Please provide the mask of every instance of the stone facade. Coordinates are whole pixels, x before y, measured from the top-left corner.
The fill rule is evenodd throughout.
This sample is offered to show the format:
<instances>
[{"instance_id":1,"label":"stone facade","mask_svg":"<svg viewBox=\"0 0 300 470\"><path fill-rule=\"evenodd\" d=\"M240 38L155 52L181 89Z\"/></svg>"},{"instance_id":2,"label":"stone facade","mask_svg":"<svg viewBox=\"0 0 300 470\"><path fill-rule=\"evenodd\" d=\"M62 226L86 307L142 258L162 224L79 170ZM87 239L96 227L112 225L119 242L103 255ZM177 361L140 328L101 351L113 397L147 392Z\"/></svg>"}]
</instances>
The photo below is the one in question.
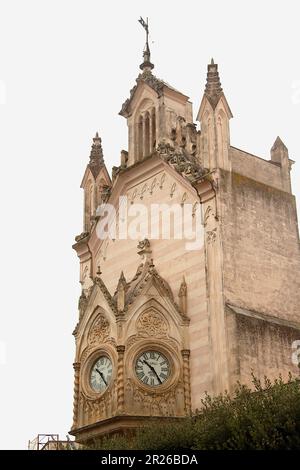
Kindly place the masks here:
<instances>
[{"instance_id":1,"label":"stone facade","mask_svg":"<svg viewBox=\"0 0 300 470\"><path fill-rule=\"evenodd\" d=\"M271 160L265 160L230 146L230 122L232 114L220 84L218 67L213 61L208 66L207 82L197 119L200 123L200 131L193 122L192 105L188 97L153 75L149 48L145 50L142 71L120 112L128 122L128 152L123 150L119 167L114 167L111 179L105 167L100 136L94 138L90 159L82 183L85 195L83 232L77 237L74 246L80 261L80 282L83 290L79 300L79 318L74 333L76 344L74 395L74 415L72 431L78 442L85 442L95 436L133 427L157 418L179 419L200 407L205 391L214 394L232 390L237 380L250 383L252 369L258 377L298 374L297 366L292 363L292 342L300 338L300 252L295 201L291 192L290 177L291 161L285 146L278 137L271 149ZM109 221L120 225L122 221L118 215L120 198L126 196L129 206L138 203L149 209L154 204L190 204L194 213L201 212L200 248L194 251L186 249L186 239L156 237L137 240L115 236L105 239L99 237L99 215L96 208L102 203L108 203L117 210ZM136 369L139 356L146 351L155 351L168 362L168 380L153 388L138 379ZM95 361L102 357L110 360L109 382L98 369L104 388L101 392L93 389L90 380ZM152 382L156 372L150 363Z\"/></svg>"}]
</instances>

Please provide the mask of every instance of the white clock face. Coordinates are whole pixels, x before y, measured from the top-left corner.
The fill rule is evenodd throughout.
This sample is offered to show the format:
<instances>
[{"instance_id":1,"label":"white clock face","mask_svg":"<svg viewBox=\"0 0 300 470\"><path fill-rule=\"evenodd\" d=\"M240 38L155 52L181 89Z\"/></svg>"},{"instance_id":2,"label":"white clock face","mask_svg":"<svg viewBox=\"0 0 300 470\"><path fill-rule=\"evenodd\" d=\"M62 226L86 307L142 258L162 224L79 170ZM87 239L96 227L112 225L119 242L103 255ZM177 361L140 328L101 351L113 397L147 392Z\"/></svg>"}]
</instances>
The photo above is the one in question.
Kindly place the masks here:
<instances>
[{"instance_id":1,"label":"white clock face","mask_svg":"<svg viewBox=\"0 0 300 470\"><path fill-rule=\"evenodd\" d=\"M168 378L170 374L170 364L167 358L161 353L157 351L153 350L149 350L144 352L137 358L135 366L135 372L138 379L144 384L152 387L156 387L162 385Z\"/></svg>"},{"instance_id":2,"label":"white clock face","mask_svg":"<svg viewBox=\"0 0 300 470\"><path fill-rule=\"evenodd\" d=\"M109 357L104 355L99 357L92 367L90 375L90 386L94 391L99 393L104 391L108 386L111 380L112 374L112 363Z\"/></svg>"}]
</instances>

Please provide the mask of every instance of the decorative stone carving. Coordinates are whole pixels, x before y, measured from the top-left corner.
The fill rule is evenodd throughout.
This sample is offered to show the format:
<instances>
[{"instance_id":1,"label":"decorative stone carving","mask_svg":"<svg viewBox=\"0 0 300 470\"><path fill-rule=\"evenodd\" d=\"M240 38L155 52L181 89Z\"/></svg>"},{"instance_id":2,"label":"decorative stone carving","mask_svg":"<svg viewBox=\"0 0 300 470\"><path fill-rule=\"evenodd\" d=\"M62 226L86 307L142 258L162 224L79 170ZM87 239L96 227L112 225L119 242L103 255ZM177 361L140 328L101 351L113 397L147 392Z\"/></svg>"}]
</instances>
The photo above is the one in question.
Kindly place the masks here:
<instances>
[{"instance_id":1,"label":"decorative stone carving","mask_svg":"<svg viewBox=\"0 0 300 470\"><path fill-rule=\"evenodd\" d=\"M124 402L125 404L124 397L124 358L125 346L123 345L118 345L117 348L118 357L117 376L117 405L118 413L121 414L124 412Z\"/></svg>"},{"instance_id":2,"label":"decorative stone carving","mask_svg":"<svg viewBox=\"0 0 300 470\"><path fill-rule=\"evenodd\" d=\"M215 242L217 234L217 227L213 229L214 230L208 231L206 233L206 237L208 245L209 244L213 244Z\"/></svg>"},{"instance_id":3,"label":"decorative stone carving","mask_svg":"<svg viewBox=\"0 0 300 470\"><path fill-rule=\"evenodd\" d=\"M147 184L144 184L141 190L140 195L140 199L142 200L144 196L144 195L148 188Z\"/></svg>"},{"instance_id":4,"label":"decorative stone carving","mask_svg":"<svg viewBox=\"0 0 300 470\"><path fill-rule=\"evenodd\" d=\"M72 333L72 335L76 337L78 332L79 324L79 323L78 321Z\"/></svg>"},{"instance_id":5,"label":"decorative stone carving","mask_svg":"<svg viewBox=\"0 0 300 470\"><path fill-rule=\"evenodd\" d=\"M176 127L172 129L171 134L171 139L174 143L175 146L184 147L185 147L186 143L186 137L187 133L186 126L186 122L184 118L180 116L178 116L176 120Z\"/></svg>"},{"instance_id":6,"label":"decorative stone carving","mask_svg":"<svg viewBox=\"0 0 300 470\"><path fill-rule=\"evenodd\" d=\"M127 167L128 159L128 152L124 150L121 150L121 167L122 169Z\"/></svg>"},{"instance_id":7,"label":"decorative stone carving","mask_svg":"<svg viewBox=\"0 0 300 470\"><path fill-rule=\"evenodd\" d=\"M130 336L126 342L126 348L128 349L139 341L147 339L150 337L151 338L145 331L142 331L137 334ZM165 344L174 350L178 351L178 343L167 335L163 336L162 335Z\"/></svg>"},{"instance_id":8,"label":"decorative stone carving","mask_svg":"<svg viewBox=\"0 0 300 470\"><path fill-rule=\"evenodd\" d=\"M85 294L83 290L80 296L78 303L79 315L79 319L80 321L84 313L88 302L88 298L86 294Z\"/></svg>"},{"instance_id":9,"label":"decorative stone carving","mask_svg":"<svg viewBox=\"0 0 300 470\"><path fill-rule=\"evenodd\" d=\"M145 240L140 241L138 244L137 248L140 250L144 250L148 248L150 248L150 243L148 239L143 239Z\"/></svg>"},{"instance_id":10,"label":"decorative stone carving","mask_svg":"<svg viewBox=\"0 0 300 470\"><path fill-rule=\"evenodd\" d=\"M185 349L181 351L183 360L183 371L184 389L185 409L187 414L191 414L191 400L190 379L190 367L189 362L190 354L190 350Z\"/></svg>"},{"instance_id":11,"label":"decorative stone carving","mask_svg":"<svg viewBox=\"0 0 300 470\"><path fill-rule=\"evenodd\" d=\"M101 201L102 203L106 203L110 196L111 192L111 187L107 185L103 185L101 192Z\"/></svg>"},{"instance_id":12,"label":"decorative stone carving","mask_svg":"<svg viewBox=\"0 0 300 470\"><path fill-rule=\"evenodd\" d=\"M138 332L143 332L150 336L154 336L158 337L167 335L168 327L166 322L160 314L152 310L149 310L140 315L137 321L137 328Z\"/></svg>"},{"instance_id":13,"label":"decorative stone carving","mask_svg":"<svg viewBox=\"0 0 300 470\"><path fill-rule=\"evenodd\" d=\"M150 246L150 243L148 239L143 239L145 240L140 241L137 246L138 252L142 259L146 258L146 261L149 261L151 253L152 253Z\"/></svg>"},{"instance_id":14,"label":"decorative stone carving","mask_svg":"<svg viewBox=\"0 0 300 470\"><path fill-rule=\"evenodd\" d=\"M117 299L117 307L119 312L121 312L124 310L125 302L125 296L127 288L127 285L125 277L123 271L122 271L118 282L117 289L115 295Z\"/></svg>"},{"instance_id":15,"label":"decorative stone carving","mask_svg":"<svg viewBox=\"0 0 300 470\"><path fill-rule=\"evenodd\" d=\"M138 387L132 379L128 378L126 384L126 405L129 412L134 415L155 416L181 416L185 415L184 402L182 398L182 384L180 383L173 389L168 392L159 393L158 389L154 394L152 390L148 392Z\"/></svg>"},{"instance_id":16,"label":"decorative stone carving","mask_svg":"<svg viewBox=\"0 0 300 470\"><path fill-rule=\"evenodd\" d=\"M89 337L88 339L89 343L91 346L102 343L107 339L109 335L110 327L109 323L105 316L101 313L97 318L92 327L89 333Z\"/></svg>"},{"instance_id":17,"label":"decorative stone carving","mask_svg":"<svg viewBox=\"0 0 300 470\"><path fill-rule=\"evenodd\" d=\"M153 192L156 186L156 178L153 178L155 179L151 182L150 189L150 194L152 195Z\"/></svg>"},{"instance_id":18,"label":"decorative stone carving","mask_svg":"<svg viewBox=\"0 0 300 470\"><path fill-rule=\"evenodd\" d=\"M183 147L176 147L176 149L170 145L165 142L161 142L157 147L157 151L161 158L165 161L179 173L186 178L192 183L206 179L209 175L209 170L201 166L198 160L193 154L189 154Z\"/></svg>"},{"instance_id":19,"label":"decorative stone carving","mask_svg":"<svg viewBox=\"0 0 300 470\"><path fill-rule=\"evenodd\" d=\"M86 263L82 271L81 281L83 293L84 293L87 298L90 287L94 284L93 283L91 276L91 269L89 261L88 263Z\"/></svg>"},{"instance_id":20,"label":"decorative stone carving","mask_svg":"<svg viewBox=\"0 0 300 470\"><path fill-rule=\"evenodd\" d=\"M176 188L176 183L173 183L171 187L170 193L170 197L172 198L175 192Z\"/></svg>"},{"instance_id":21,"label":"decorative stone carving","mask_svg":"<svg viewBox=\"0 0 300 470\"><path fill-rule=\"evenodd\" d=\"M117 313L117 308L112 296L111 295L101 278L97 276L94 280L94 284L97 284L102 292L107 302L111 308L114 312L115 313Z\"/></svg>"},{"instance_id":22,"label":"decorative stone carving","mask_svg":"<svg viewBox=\"0 0 300 470\"><path fill-rule=\"evenodd\" d=\"M83 232L75 237L75 240L77 243L81 241L89 236L89 232L85 231L86 232Z\"/></svg>"},{"instance_id":23,"label":"decorative stone carving","mask_svg":"<svg viewBox=\"0 0 300 470\"><path fill-rule=\"evenodd\" d=\"M183 280L180 286L179 292L178 297L179 295L179 306L182 312L182 313L186 314L187 312L187 285L184 277L183 276Z\"/></svg>"},{"instance_id":24,"label":"decorative stone carving","mask_svg":"<svg viewBox=\"0 0 300 470\"><path fill-rule=\"evenodd\" d=\"M114 182L114 181L121 170L121 167L119 166L113 166L112 169L112 182Z\"/></svg>"},{"instance_id":25,"label":"decorative stone carving","mask_svg":"<svg viewBox=\"0 0 300 470\"><path fill-rule=\"evenodd\" d=\"M80 363L76 361L73 365L74 371L74 381L73 410L73 428L76 428L78 420L78 414L79 394L79 381Z\"/></svg>"},{"instance_id":26,"label":"decorative stone carving","mask_svg":"<svg viewBox=\"0 0 300 470\"><path fill-rule=\"evenodd\" d=\"M161 176L160 181L159 188L162 189L163 189L163 187L166 177L165 173Z\"/></svg>"},{"instance_id":27,"label":"decorative stone carving","mask_svg":"<svg viewBox=\"0 0 300 470\"><path fill-rule=\"evenodd\" d=\"M79 402L78 425L80 426L84 426L98 421L104 419L114 416L117 412L117 386L115 382L110 389L107 390L100 398L94 399L89 399L81 392Z\"/></svg>"},{"instance_id":28,"label":"decorative stone carving","mask_svg":"<svg viewBox=\"0 0 300 470\"><path fill-rule=\"evenodd\" d=\"M192 217L195 217L196 213L197 210L199 205L198 202L196 202L193 204L192 211Z\"/></svg>"},{"instance_id":29,"label":"decorative stone carving","mask_svg":"<svg viewBox=\"0 0 300 470\"><path fill-rule=\"evenodd\" d=\"M185 203L187 199L187 194L185 191L181 199L181 205L182 207Z\"/></svg>"},{"instance_id":30,"label":"decorative stone carving","mask_svg":"<svg viewBox=\"0 0 300 470\"><path fill-rule=\"evenodd\" d=\"M215 223L213 219L216 219L216 215L215 214L212 206L210 205L209 205L206 210L204 216L204 225L205 227L210 224L214 224Z\"/></svg>"}]
</instances>

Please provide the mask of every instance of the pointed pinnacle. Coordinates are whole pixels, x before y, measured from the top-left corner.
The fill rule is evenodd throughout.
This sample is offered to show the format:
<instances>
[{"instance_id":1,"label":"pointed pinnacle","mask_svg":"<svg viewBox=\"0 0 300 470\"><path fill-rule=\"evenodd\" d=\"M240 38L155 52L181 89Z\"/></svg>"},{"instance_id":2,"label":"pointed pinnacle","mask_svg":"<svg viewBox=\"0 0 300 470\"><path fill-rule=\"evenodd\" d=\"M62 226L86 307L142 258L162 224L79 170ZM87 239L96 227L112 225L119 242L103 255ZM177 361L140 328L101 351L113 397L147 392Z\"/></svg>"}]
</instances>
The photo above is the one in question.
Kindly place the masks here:
<instances>
[{"instance_id":1,"label":"pointed pinnacle","mask_svg":"<svg viewBox=\"0 0 300 470\"><path fill-rule=\"evenodd\" d=\"M272 147L272 150L276 150L276 149L281 147L282 148L287 150L287 148L279 136L278 135Z\"/></svg>"},{"instance_id":2,"label":"pointed pinnacle","mask_svg":"<svg viewBox=\"0 0 300 470\"><path fill-rule=\"evenodd\" d=\"M214 65L214 60L215 59L211 58L211 65Z\"/></svg>"},{"instance_id":3,"label":"pointed pinnacle","mask_svg":"<svg viewBox=\"0 0 300 470\"><path fill-rule=\"evenodd\" d=\"M220 80L218 69L218 65L214 63L213 58L210 64L208 64L207 71L207 78L205 90L205 93L209 100L213 108L215 108L218 102L220 97L223 93Z\"/></svg>"},{"instance_id":4,"label":"pointed pinnacle","mask_svg":"<svg viewBox=\"0 0 300 470\"><path fill-rule=\"evenodd\" d=\"M92 149L91 147L89 167L95 178L96 178L99 173L100 170L104 164L102 145L102 141L97 131L96 134L93 138Z\"/></svg>"},{"instance_id":5,"label":"pointed pinnacle","mask_svg":"<svg viewBox=\"0 0 300 470\"><path fill-rule=\"evenodd\" d=\"M126 279L124 275L123 271L122 269L119 280L118 281L118 287L122 285L123 286L125 287L127 284Z\"/></svg>"}]
</instances>

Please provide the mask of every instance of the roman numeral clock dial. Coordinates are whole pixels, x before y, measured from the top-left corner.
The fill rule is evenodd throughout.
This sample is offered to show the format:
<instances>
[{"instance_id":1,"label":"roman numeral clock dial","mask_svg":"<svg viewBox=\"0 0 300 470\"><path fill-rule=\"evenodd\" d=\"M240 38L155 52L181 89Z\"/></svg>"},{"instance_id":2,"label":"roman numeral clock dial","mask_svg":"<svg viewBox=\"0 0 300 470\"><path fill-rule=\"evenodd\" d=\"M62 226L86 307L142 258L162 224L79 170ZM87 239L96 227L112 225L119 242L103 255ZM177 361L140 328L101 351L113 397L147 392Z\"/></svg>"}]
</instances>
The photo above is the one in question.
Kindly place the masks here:
<instances>
[{"instance_id":1,"label":"roman numeral clock dial","mask_svg":"<svg viewBox=\"0 0 300 470\"><path fill-rule=\"evenodd\" d=\"M111 380L112 374L112 363L109 357L103 355L103 356L99 357L96 361L92 367L90 374L90 385L92 389L96 392L100 393L104 391L108 386Z\"/></svg>"},{"instance_id":2,"label":"roman numeral clock dial","mask_svg":"<svg viewBox=\"0 0 300 470\"><path fill-rule=\"evenodd\" d=\"M136 360L135 368L135 372L138 379L144 384L151 387L156 387L160 386L166 382L170 375L170 364L167 358L161 353L157 351L151 350L142 353Z\"/></svg>"}]
</instances>

